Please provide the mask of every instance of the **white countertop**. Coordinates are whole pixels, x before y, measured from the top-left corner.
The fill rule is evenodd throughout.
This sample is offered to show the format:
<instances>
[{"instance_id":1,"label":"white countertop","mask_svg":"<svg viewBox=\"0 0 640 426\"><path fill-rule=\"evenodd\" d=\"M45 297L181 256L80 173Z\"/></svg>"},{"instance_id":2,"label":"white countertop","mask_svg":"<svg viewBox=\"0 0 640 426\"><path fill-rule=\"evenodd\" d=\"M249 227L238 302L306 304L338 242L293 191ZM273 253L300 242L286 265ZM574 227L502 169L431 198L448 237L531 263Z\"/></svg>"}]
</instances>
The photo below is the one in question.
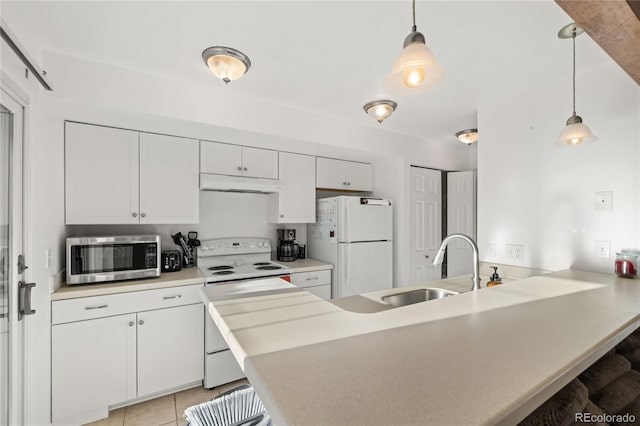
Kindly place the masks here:
<instances>
[{"instance_id":1,"label":"white countertop","mask_svg":"<svg viewBox=\"0 0 640 426\"><path fill-rule=\"evenodd\" d=\"M51 294L51 301L121 293L134 291L138 291L197 284L204 284L205 278L201 271L196 267L184 268L176 272L167 272L161 273L160 277L135 280L121 281L102 283L75 285L65 285Z\"/></svg>"},{"instance_id":2,"label":"white countertop","mask_svg":"<svg viewBox=\"0 0 640 426\"><path fill-rule=\"evenodd\" d=\"M294 261L290 262L279 261L274 259L278 263L291 269L291 273L313 272L323 270L329 270L333 268L332 264L309 258L304 259L298 259Z\"/></svg>"},{"instance_id":3,"label":"white countertop","mask_svg":"<svg viewBox=\"0 0 640 426\"><path fill-rule=\"evenodd\" d=\"M202 294L209 311L276 424L334 425L357 424L512 424L519 421L640 325L640 281L623 279L611 275L569 270L545 276L532 277L439 300L390 309L372 309L364 313L346 310L300 289L286 289L281 294L266 293L262 296L217 300L215 287L203 287ZM361 296L370 304L381 305L379 296L410 289L406 287ZM429 283L433 287L464 286L469 277Z\"/></svg>"}]
</instances>

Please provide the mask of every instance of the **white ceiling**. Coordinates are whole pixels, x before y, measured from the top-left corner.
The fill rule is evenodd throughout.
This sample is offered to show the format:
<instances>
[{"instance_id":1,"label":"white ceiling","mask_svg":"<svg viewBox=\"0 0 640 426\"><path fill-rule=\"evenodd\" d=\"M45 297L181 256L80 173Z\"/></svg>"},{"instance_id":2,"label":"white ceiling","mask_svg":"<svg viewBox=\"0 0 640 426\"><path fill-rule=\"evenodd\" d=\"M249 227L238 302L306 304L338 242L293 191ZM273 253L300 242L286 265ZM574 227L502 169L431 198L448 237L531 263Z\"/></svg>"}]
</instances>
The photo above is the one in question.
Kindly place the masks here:
<instances>
[{"instance_id":1,"label":"white ceiling","mask_svg":"<svg viewBox=\"0 0 640 426\"><path fill-rule=\"evenodd\" d=\"M230 94L235 93L420 138L430 137L454 141L455 131L475 126L478 103L562 76L570 88L571 42L556 38L557 31L572 20L552 1L419 1L416 6L417 26L447 72L447 81L431 91L414 96L397 96L384 92L382 82L400 51L404 38L411 30L411 1L301 1L158 1L152 2L130 1L23 1L17 5L23 17L44 49L143 72L165 76L207 86L216 85ZM201 52L212 44L238 48L250 57L252 66L247 76L226 86L210 74L201 58ZM395 114L380 126L364 114L362 107L366 102L380 98L395 99L399 105ZM607 60L606 55L587 35L577 38L578 67L589 67ZM567 114L570 114L571 99L567 99Z\"/></svg>"}]
</instances>

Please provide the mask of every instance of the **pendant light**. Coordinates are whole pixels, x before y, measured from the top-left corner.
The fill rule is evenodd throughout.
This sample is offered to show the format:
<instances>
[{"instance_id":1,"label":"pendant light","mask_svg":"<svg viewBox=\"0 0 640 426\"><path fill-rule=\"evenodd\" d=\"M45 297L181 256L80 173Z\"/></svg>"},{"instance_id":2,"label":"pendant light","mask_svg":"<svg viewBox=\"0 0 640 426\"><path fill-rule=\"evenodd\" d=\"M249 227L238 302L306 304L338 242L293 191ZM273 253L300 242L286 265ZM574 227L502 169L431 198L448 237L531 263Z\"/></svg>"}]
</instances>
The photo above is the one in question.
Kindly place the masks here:
<instances>
[{"instance_id":1,"label":"pendant light","mask_svg":"<svg viewBox=\"0 0 640 426\"><path fill-rule=\"evenodd\" d=\"M455 135L458 139L459 141L468 145L470 145L474 143L478 140L478 130L476 129L468 129L457 132Z\"/></svg>"},{"instance_id":2,"label":"pendant light","mask_svg":"<svg viewBox=\"0 0 640 426\"><path fill-rule=\"evenodd\" d=\"M389 91L400 94L410 94L423 92L430 89L435 86L443 80L445 73L444 69L438 64L432 51L426 44L425 38L423 34L417 31L415 16L415 0L412 1L413 18L413 24L411 33L405 38L402 51L394 64L390 73L385 79L384 85Z\"/></svg>"},{"instance_id":3,"label":"pendant light","mask_svg":"<svg viewBox=\"0 0 640 426\"><path fill-rule=\"evenodd\" d=\"M574 22L562 28L558 33L558 37L562 39L572 38L573 48L573 113L566 122L566 127L561 131L557 140L557 144L573 146L588 142L594 141L598 139L591 131L587 125L583 124L582 118L576 114L575 99L575 62L575 38L585 31Z\"/></svg>"},{"instance_id":4,"label":"pendant light","mask_svg":"<svg viewBox=\"0 0 640 426\"><path fill-rule=\"evenodd\" d=\"M377 100L365 104L363 108L366 113L372 118L376 119L378 123L382 123L386 119L394 112L397 107L397 103L393 101L389 100Z\"/></svg>"},{"instance_id":5,"label":"pendant light","mask_svg":"<svg viewBox=\"0 0 640 426\"><path fill-rule=\"evenodd\" d=\"M222 80L227 84L231 81L241 78L250 68L251 62L247 56L241 52L232 48L221 46L214 46L208 48L203 51L202 56L203 60L213 74Z\"/></svg>"}]
</instances>

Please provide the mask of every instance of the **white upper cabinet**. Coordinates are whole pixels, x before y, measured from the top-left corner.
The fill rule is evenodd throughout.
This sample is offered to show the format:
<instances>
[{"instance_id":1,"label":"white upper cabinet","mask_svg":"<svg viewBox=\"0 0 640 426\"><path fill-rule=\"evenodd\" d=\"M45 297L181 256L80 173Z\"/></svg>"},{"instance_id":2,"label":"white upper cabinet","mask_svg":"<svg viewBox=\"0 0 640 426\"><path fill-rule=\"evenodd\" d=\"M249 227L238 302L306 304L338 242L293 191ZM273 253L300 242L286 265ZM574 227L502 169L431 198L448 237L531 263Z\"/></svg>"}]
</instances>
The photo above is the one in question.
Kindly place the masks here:
<instances>
[{"instance_id":1,"label":"white upper cabinet","mask_svg":"<svg viewBox=\"0 0 640 426\"><path fill-rule=\"evenodd\" d=\"M139 186L138 181L139 170L138 149L138 132L106 127L67 122L65 128L65 204L67 224L117 224L138 223Z\"/></svg>"},{"instance_id":2,"label":"white upper cabinet","mask_svg":"<svg viewBox=\"0 0 640 426\"><path fill-rule=\"evenodd\" d=\"M335 189L353 191L372 191L372 168L371 164L341 160L319 157L317 157L316 182L316 187L324 189Z\"/></svg>"},{"instance_id":3,"label":"white upper cabinet","mask_svg":"<svg viewBox=\"0 0 640 426\"><path fill-rule=\"evenodd\" d=\"M140 223L167 223L174 224L199 223L199 185L198 162L198 141L194 140L156 134L140 133Z\"/></svg>"},{"instance_id":4,"label":"white upper cabinet","mask_svg":"<svg viewBox=\"0 0 640 426\"><path fill-rule=\"evenodd\" d=\"M316 220L315 209L316 205L315 192L315 157L307 155L279 152L279 182L281 186L280 192L269 195L269 221L273 223L312 223Z\"/></svg>"},{"instance_id":5,"label":"white upper cabinet","mask_svg":"<svg viewBox=\"0 0 640 426\"><path fill-rule=\"evenodd\" d=\"M79 123L67 122L65 128L65 223L70 224L120 224L199 223L198 155L198 142L194 140Z\"/></svg>"},{"instance_id":6,"label":"white upper cabinet","mask_svg":"<svg viewBox=\"0 0 640 426\"><path fill-rule=\"evenodd\" d=\"M271 150L247 147L222 143L205 141L200 141L200 172L214 174L260 178L278 179L278 152Z\"/></svg>"}]
</instances>

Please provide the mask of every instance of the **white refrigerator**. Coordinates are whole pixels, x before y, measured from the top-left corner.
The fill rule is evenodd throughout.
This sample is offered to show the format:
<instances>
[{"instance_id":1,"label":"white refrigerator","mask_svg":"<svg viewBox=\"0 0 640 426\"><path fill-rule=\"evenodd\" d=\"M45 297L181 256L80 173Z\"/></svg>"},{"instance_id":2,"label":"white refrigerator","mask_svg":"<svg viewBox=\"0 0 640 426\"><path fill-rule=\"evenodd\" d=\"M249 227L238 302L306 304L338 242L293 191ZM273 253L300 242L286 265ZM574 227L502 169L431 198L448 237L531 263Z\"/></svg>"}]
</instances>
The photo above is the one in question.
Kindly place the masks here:
<instances>
[{"instance_id":1,"label":"white refrigerator","mask_svg":"<svg viewBox=\"0 0 640 426\"><path fill-rule=\"evenodd\" d=\"M393 227L392 201L388 199L349 196L338 196L329 198L317 199L316 223L308 225L307 243L308 247L307 256L332 264L332 299L392 288L393 270L393 251L392 247Z\"/></svg>"}]
</instances>

